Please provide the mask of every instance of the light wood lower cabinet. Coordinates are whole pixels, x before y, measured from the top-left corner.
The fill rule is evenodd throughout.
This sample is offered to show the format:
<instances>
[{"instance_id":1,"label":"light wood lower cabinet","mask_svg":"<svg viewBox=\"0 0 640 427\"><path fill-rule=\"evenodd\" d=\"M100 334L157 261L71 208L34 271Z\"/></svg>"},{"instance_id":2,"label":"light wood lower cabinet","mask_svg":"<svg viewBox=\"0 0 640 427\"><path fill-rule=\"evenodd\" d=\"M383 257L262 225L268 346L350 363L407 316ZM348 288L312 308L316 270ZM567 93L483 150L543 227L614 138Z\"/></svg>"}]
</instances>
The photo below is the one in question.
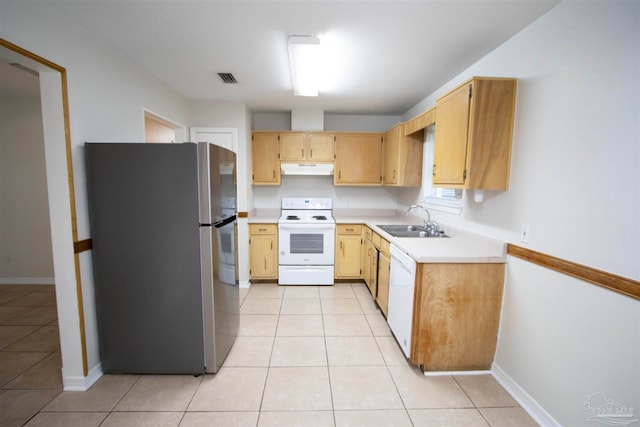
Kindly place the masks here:
<instances>
[{"instance_id":1,"label":"light wood lower cabinet","mask_svg":"<svg viewBox=\"0 0 640 427\"><path fill-rule=\"evenodd\" d=\"M334 273L335 279L357 279L362 278L361 260L362 248L362 225L358 224L337 224L336 229L335 268Z\"/></svg>"},{"instance_id":2,"label":"light wood lower cabinet","mask_svg":"<svg viewBox=\"0 0 640 427\"><path fill-rule=\"evenodd\" d=\"M278 245L277 224L250 224L249 230L250 234L249 239L250 279L278 279Z\"/></svg>"},{"instance_id":3,"label":"light wood lower cabinet","mask_svg":"<svg viewBox=\"0 0 640 427\"><path fill-rule=\"evenodd\" d=\"M411 362L422 366L425 371L486 370L491 368L496 347L504 279L504 264L417 264L412 340Z\"/></svg>"},{"instance_id":4,"label":"light wood lower cabinet","mask_svg":"<svg viewBox=\"0 0 640 427\"><path fill-rule=\"evenodd\" d=\"M387 317L388 307L389 288L390 266L390 258L389 254L382 251L379 251L378 262L377 292L376 301L385 317Z\"/></svg>"},{"instance_id":5,"label":"light wood lower cabinet","mask_svg":"<svg viewBox=\"0 0 640 427\"><path fill-rule=\"evenodd\" d=\"M373 232L370 228L365 226L363 234L363 249L362 262L363 278L374 300L377 292L377 251L373 244L372 240Z\"/></svg>"},{"instance_id":6,"label":"light wood lower cabinet","mask_svg":"<svg viewBox=\"0 0 640 427\"><path fill-rule=\"evenodd\" d=\"M389 288L390 264L390 255L389 251L390 243L374 232L368 227L364 226L363 239L363 278L372 295L373 300L377 303L385 317L387 316Z\"/></svg>"}]
</instances>

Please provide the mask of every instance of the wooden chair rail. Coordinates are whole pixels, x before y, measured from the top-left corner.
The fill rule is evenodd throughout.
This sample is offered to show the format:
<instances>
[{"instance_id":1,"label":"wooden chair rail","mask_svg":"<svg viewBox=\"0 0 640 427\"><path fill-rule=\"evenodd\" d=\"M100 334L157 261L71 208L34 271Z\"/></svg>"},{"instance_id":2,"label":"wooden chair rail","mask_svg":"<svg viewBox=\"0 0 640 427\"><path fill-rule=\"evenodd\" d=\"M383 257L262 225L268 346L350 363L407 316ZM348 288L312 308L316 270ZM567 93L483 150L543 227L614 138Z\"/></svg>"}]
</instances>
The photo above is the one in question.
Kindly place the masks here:
<instances>
[{"instance_id":1,"label":"wooden chair rail","mask_svg":"<svg viewBox=\"0 0 640 427\"><path fill-rule=\"evenodd\" d=\"M639 300L640 300L640 282L629 278L624 277L555 257L511 244L507 244L507 254L539 265L559 272L591 283Z\"/></svg>"},{"instance_id":2,"label":"wooden chair rail","mask_svg":"<svg viewBox=\"0 0 640 427\"><path fill-rule=\"evenodd\" d=\"M77 254L82 252L87 251L92 249L92 241L89 237L89 239L86 239L79 241L74 242L74 253Z\"/></svg>"}]
</instances>

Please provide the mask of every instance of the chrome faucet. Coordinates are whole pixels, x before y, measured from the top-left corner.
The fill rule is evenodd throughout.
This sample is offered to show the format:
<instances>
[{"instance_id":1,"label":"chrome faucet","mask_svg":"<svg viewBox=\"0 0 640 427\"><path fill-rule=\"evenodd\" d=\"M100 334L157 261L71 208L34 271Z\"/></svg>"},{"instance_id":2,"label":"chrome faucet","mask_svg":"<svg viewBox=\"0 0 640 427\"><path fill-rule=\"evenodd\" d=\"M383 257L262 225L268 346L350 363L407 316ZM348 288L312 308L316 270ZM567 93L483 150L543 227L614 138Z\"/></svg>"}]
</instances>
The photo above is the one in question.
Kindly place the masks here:
<instances>
[{"instance_id":1,"label":"chrome faucet","mask_svg":"<svg viewBox=\"0 0 640 427\"><path fill-rule=\"evenodd\" d=\"M427 219L423 224L424 228L428 231L437 233L439 228L437 223L431 221L430 213L429 212L424 206L416 204L412 205L407 209L406 214L409 215L409 214L413 209L418 208L422 209L427 215Z\"/></svg>"}]
</instances>

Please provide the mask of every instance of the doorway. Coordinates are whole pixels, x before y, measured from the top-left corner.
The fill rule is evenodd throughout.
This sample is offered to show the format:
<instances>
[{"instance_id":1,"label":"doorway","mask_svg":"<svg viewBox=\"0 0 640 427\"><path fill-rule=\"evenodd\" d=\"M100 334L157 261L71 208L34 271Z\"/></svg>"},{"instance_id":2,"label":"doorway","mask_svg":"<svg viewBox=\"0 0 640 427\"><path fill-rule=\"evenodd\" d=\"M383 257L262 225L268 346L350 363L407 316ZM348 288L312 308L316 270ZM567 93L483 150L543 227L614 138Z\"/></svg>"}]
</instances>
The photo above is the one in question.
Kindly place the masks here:
<instances>
[{"instance_id":1,"label":"doorway","mask_svg":"<svg viewBox=\"0 0 640 427\"><path fill-rule=\"evenodd\" d=\"M78 241L76 228L73 180L73 172L71 164L68 106L66 84L66 69L0 38L0 56L5 62L16 64L12 66L38 75L40 94L42 134L43 138L48 212L38 212L39 221L49 221L50 230L46 244L39 238L31 238L29 242L20 242L27 245L38 246L47 244L51 249L53 271L52 275L55 292L55 306L57 310L57 334L59 338L60 354L62 361L62 381L65 390L86 390L99 375L94 378L88 373L82 294L80 275L79 253L90 248L90 244ZM3 83L7 80L3 74Z\"/></svg>"}]
</instances>

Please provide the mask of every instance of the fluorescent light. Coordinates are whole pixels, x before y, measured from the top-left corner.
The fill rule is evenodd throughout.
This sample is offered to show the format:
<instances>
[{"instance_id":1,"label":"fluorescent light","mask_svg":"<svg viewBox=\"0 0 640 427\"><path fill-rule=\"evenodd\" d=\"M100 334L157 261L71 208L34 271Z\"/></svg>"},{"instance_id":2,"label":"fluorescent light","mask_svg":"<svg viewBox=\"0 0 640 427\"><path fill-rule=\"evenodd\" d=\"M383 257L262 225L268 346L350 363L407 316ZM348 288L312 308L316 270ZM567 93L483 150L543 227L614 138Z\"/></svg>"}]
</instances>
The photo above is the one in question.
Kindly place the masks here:
<instances>
[{"instance_id":1,"label":"fluorescent light","mask_svg":"<svg viewBox=\"0 0 640 427\"><path fill-rule=\"evenodd\" d=\"M294 95L299 96L318 96L320 55L320 38L313 36L289 36L288 43L289 57Z\"/></svg>"}]
</instances>

